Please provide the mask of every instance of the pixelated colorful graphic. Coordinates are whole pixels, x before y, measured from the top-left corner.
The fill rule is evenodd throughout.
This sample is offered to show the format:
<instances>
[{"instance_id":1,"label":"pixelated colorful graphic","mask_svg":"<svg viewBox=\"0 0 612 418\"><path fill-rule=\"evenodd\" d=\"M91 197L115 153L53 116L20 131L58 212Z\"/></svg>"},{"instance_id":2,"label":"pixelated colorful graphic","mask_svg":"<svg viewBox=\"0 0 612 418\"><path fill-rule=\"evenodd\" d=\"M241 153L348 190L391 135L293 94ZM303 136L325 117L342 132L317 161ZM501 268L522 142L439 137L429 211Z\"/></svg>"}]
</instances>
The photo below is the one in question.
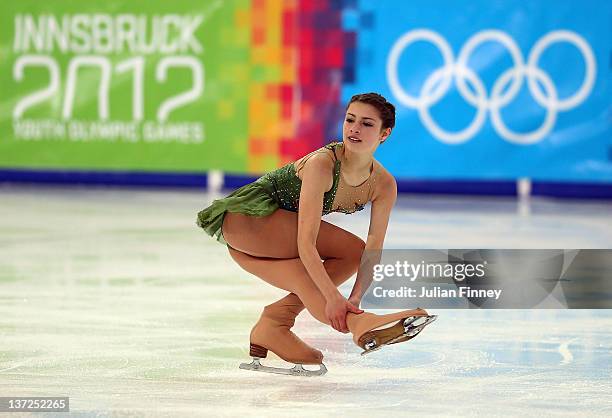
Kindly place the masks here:
<instances>
[{"instance_id":1,"label":"pixelated colorful graphic","mask_svg":"<svg viewBox=\"0 0 612 418\"><path fill-rule=\"evenodd\" d=\"M290 1L284 2L253 0L252 5L253 20L252 29L252 56L256 74L251 85L249 116L249 129L250 171L259 172L287 163L334 139L343 113L340 104L340 94L342 83L351 77L354 71L355 33L341 30L342 2L326 1Z\"/></svg>"}]
</instances>

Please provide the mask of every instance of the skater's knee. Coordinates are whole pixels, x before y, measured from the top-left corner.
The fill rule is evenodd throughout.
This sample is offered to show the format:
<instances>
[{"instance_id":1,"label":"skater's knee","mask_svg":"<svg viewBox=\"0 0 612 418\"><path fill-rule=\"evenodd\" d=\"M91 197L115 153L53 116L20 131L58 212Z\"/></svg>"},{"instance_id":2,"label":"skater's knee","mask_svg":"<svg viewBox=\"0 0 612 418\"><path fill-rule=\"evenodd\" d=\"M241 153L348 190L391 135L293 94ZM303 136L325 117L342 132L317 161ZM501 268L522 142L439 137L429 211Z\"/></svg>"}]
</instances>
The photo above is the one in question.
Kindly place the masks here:
<instances>
[{"instance_id":1,"label":"skater's knee","mask_svg":"<svg viewBox=\"0 0 612 418\"><path fill-rule=\"evenodd\" d=\"M277 316L278 312L278 308L273 304L271 304L266 306L265 306L262 312L262 316L264 317L268 317L268 318Z\"/></svg>"},{"instance_id":2,"label":"skater's knee","mask_svg":"<svg viewBox=\"0 0 612 418\"><path fill-rule=\"evenodd\" d=\"M365 249L366 245L365 241L360 238L357 238L355 241L355 250L359 257L361 257L362 254Z\"/></svg>"}]
</instances>

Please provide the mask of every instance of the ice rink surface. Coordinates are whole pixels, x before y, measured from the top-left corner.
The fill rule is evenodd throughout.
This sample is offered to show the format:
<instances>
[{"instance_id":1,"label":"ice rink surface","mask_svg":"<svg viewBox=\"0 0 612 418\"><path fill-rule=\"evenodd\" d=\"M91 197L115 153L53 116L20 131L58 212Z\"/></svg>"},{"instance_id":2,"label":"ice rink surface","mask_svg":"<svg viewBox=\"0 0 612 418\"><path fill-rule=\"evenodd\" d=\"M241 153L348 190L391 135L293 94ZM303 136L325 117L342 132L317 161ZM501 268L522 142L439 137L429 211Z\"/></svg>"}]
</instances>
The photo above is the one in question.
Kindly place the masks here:
<instances>
[{"instance_id":1,"label":"ice rink surface","mask_svg":"<svg viewBox=\"0 0 612 418\"><path fill-rule=\"evenodd\" d=\"M195 227L195 214L215 197L201 192L89 188L52 188L0 186L0 396L70 396L71 416L407 416L612 416L612 310L435 310L440 318L415 339L362 357L348 335L339 334L304 313L298 319L295 332L324 352L328 375L310 378L283 376L238 370L239 362L248 361L248 335L262 308L284 294L235 266L225 248ZM401 196L392 216L385 247L395 248L612 248L612 202L565 201L541 198L519 203L513 198L412 196ZM368 210L355 215L333 214L324 218L366 238ZM342 290L348 294L352 280ZM282 365L279 359L266 364Z\"/></svg>"}]
</instances>

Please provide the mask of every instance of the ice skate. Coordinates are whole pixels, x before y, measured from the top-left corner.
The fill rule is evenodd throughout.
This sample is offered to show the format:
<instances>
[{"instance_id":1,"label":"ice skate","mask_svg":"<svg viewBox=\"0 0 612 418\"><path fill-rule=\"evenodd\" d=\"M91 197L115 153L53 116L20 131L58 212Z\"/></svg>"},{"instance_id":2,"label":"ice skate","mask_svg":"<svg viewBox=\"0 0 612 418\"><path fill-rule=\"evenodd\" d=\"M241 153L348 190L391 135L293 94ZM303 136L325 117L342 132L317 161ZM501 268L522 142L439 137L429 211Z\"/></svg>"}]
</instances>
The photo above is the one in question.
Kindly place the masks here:
<instances>
[{"instance_id":1,"label":"ice skate","mask_svg":"<svg viewBox=\"0 0 612 418\"><path fill-rule=\"evenodd\" d=\"M250 347L249 354L254 360L250 363L239 364L241 369L288 375L303 376L317 376L325 374L327 370L322 362L323 356L321 352L311 347L294 334L290 329L294 324L296 315L304 308L297 295L291 294L275 303L266 307L257 323L253 328L250 335ZM262 365L260 360L267 357L268 349L287 362L296 364L291 368L279 368ZM303 365L318 365L320 369L314 370L304 369Z\"/></svg>"},{"instance_id":2,"label":"ice skate","mask_svg":"<svg viewBox=\"0 0 612 418\"><path fill-rule=\"evenodd\" d=\"M253 359L251 363L241 363L239 367L240 369L278 374L297 376L317 376L324 375L328 370L322 362L322 357L315 362L310 363L303 360L289 360L279 356L285 360L296 364L291 368L285 368L265 366L260 363L261 358L266 358L268 349L255 344L250 344L250 354ZM304 364L314 364L319 366L319 369L315 370L310 370L303 367Z\"/></svg>"},{"instance_id":3,"label":"ice skate","mask_svg":"<svg viewBox=\"0 0 612 418\"><path fill-rule=\"evenodd\" d=\"M428 315L425 310L418 308L415 310L411 310L394 313L386 315L377 315L365 312L361 314L347 317L347 324L353 335L354 342L364 350L361 354L364 355L377 350L387 345L408 341L416 336L428 325L437 319L437 315ZM395 325L387 326L396 321Z\"/></svg>"}]
</instances>

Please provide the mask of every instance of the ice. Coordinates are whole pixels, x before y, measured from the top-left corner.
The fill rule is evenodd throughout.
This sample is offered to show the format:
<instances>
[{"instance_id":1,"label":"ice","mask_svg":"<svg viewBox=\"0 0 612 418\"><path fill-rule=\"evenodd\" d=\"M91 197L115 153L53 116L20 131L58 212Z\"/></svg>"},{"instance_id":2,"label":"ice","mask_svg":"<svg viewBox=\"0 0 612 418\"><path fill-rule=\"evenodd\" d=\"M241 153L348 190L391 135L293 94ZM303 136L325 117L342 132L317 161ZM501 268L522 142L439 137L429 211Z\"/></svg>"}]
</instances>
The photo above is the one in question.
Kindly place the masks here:
<instances>
[{"instance_id":1,"label":"ice","mask_svg":"<svg viewBox=\"0 0 612 418\"><path fill-rule=\"evenodd\" d=\"M225 248L196 228L194 215L216 197L199 191L8 186L0 187L0 396L69 396L71 413L99 416L358 416L532 416L569 415L612 416L612 310L437 310L438 320L411 342L388 347L364 357L348 336L336 332L303 313L298 319L295 332L323 351L329 372L324 377L304 378L243 371L237 365L248 360L248 335L263 306L284 294L235 266ZM392 216L385 247L391 248L612 248L612 203L534 199L529 202L489 197L438 197L414 195L401 196ZM365 238L368 226L368 210L354 215L334 214L325 218ZM267 362L279 367L280 359Z\"/></svg>"}]
</instances>

